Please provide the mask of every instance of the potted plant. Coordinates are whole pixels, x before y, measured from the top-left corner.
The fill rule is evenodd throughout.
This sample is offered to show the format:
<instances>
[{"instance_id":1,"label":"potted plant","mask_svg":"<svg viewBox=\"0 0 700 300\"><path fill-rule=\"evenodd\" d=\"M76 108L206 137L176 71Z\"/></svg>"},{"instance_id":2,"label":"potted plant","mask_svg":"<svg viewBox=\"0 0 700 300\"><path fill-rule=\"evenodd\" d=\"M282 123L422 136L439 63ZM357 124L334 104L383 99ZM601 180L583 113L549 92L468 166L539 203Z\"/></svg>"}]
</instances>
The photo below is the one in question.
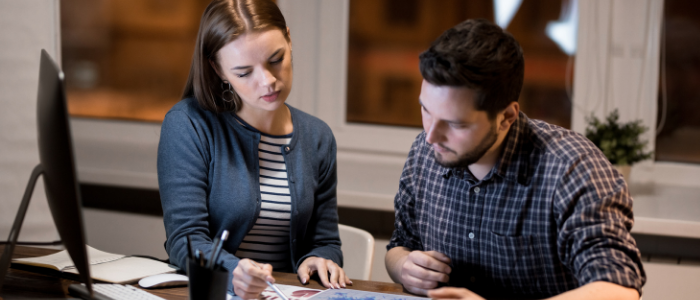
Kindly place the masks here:
<instances>
[{"instance_id":1,"label":"potted plant","mask_svg":"<svg viewBox=\"0 0 700 300\"><path fill-rule=\"evenodd\" d=\"M648 159L652 157L653 152L644 152L644 149L648 142L640 140L640 135L647 131L641 120L632 121L627 123L618 123L619 115L617 108L606 117L605 123L593 115L586 118L588 125L585 132L586 137L592 141L604 154L613 165L622 173L626 180L629 180L629 176L632 165L637 162Z\"/></svg>"}]
</instances>

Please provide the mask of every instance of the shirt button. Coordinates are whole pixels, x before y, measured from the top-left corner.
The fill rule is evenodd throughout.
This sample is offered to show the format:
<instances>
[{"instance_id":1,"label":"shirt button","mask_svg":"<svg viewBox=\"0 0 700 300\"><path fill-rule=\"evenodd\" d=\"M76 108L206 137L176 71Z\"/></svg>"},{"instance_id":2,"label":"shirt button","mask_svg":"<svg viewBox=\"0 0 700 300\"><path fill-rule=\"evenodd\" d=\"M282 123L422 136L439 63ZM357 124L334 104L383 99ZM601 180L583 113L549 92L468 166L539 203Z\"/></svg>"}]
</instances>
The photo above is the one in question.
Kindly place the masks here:
<instances>
[{"instance_id":1,"label":"shirt button","mask_svg":"<svg viewBox=\"0 0 700 300\"><path fill-rule=\"evenodd\" d=\"M480 192L480 188L478 187L476 187L472 190L474 190L474 192L478 194Z\"/></svg>"},{"instance_id":2,"label":"shirt button","mask_svg":"<svg viewBox=\"0 0 700 300\"><path fill-rule=\"evenodd\" d=\"M475 236L473 232L470 232L468 236L470 239L473 239Z\"/></svg>"}]
</instances>

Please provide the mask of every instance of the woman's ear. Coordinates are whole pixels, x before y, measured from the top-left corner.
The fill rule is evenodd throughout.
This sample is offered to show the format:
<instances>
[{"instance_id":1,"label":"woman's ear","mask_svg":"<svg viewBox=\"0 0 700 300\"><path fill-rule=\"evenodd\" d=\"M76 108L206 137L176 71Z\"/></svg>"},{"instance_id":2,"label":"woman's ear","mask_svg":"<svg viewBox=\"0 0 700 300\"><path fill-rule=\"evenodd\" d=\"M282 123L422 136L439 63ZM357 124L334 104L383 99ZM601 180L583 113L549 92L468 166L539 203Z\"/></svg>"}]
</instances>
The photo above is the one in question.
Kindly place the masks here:
<instances>
[{"instance_id":1,"label":"woman's ear","mask_svg":"<svg viewBox=\"0 0 700 300\"><path fill-rule=\"evenodd\" d=\"M217 63L210 59L208 59L208 61L213 70L215 71L222 81L227 81L225 76L222 76L222 75L219 70L218 65Z\"/></svg>"}]
</instances>

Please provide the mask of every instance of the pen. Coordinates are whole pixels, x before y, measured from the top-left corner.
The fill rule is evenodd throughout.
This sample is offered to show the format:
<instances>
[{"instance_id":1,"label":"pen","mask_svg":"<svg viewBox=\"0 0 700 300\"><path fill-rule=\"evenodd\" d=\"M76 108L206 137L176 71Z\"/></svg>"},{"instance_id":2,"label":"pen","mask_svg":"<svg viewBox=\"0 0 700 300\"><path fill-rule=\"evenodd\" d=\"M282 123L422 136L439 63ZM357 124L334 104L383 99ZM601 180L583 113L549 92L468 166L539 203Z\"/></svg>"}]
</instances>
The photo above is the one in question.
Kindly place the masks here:
<instances>
[{"instance_id":1,"label":"pen","mask_svg":"<svg viewBox=\"0 0 700 300\"><path fill-rule=\"evenodd\" d=\"M213 259L214 253L219 246L220 242L220 241L219 237L215 237L217 238L214 238L213 245L210 257L208 261L206 262L205 267L209 269L210 269L213 262Z\"/></svg>"},{"instance_id":2,"label":"pen","mask_svg":"<svg viewBox=\"0 0 700 300\"><path fill-rule=\"evenodd\" d=\"M222 233L218 246L219 247L216 247L212 255L212 259L209 264L211 265L211 269L212 269L216 266L215 263L217 261L224 243L227 239L229 235L229 232L225 229Z\"/></svg>"},{"instance_id":3,"label":"pen","mask_svg":"<svg viewBox=\"0 0 700 300\"><path fill-rule=\"evenodd\" d=\"M217 237L214 240L212 251L209 260L207 261L206 268L211 269L213 269L215 256L217 256L220 251L223 244L222 241L223 238L228 236L228 232L229 231L225 230L222 233L221 238Z\"/></svg>"},{"instance_id":4,"label":"pen","mask_svg":"<svg viewBox=\"0 0 700 300\"><path fill-rule=\"evenodd\" d=\"M288 298L279 290L277 286L270 282L266 280L265 281L269 287L275 291L281 298L283 300L288 300ZM258 268L261 268L252 260L250 260L253 265Z\"/></svg>"},{"instance_id":5,"label":"pen","mask_svg":"<svg viewBox=\"0 0 700 300\"><path fill-rule=\"evenodd\" d=\"M204 265L203 260L203 256L200 250L198 248L195 252L195 259L198 261L199 265L203 267Z\"/></svg>"},{"instance_id":6,"label":"pen","mask_svg":"<svg viewBox=\"0 0 700 300\"><path fill-rule=\"evenodd\" d=\"M190 235L187 235L186 238L187 239L188 255L191 258L189 259L194 259L193 254L191 239Z\"/></svg>"}]
</instances>

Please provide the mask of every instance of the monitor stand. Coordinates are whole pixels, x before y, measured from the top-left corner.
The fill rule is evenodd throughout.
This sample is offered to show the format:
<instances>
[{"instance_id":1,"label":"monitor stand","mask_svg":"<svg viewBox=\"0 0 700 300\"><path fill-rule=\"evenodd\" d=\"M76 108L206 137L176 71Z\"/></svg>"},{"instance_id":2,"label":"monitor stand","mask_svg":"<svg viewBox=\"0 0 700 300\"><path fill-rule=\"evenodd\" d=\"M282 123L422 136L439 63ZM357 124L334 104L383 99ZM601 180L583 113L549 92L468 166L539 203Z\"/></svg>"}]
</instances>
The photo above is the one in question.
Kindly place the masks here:
<instances>
[{"instance_id":1,"label":"monitor stand","mask_svg":"<svg viewBox=\"0 0 700 300\"><path fill-rule=\"evenodd\" d=\"M41 163L34 168L28 183L21 203L8 238L8 242L5 247L0 262L0 290L2 290L5 278L10 266L14 249L19 235L22 224L28 208L31 197L33 193L36 182L39 177L43 172L43 168Z\"/></svg>"}]
</instances>

